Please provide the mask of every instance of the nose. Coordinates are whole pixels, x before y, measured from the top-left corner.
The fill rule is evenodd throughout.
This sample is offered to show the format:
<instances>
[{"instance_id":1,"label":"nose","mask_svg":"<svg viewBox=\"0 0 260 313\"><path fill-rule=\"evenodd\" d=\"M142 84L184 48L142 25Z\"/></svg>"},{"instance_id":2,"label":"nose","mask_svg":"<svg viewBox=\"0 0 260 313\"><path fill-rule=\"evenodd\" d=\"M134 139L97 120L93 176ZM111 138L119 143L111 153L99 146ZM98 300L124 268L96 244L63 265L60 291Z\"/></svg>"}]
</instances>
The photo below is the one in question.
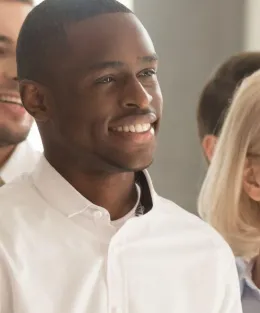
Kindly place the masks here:
<instances>
[{"instance_id":1,"label":"nose","mask_svg":"<svg viewBox=\"0 0 260 313\"><path fill-rule=\"evenodd\" d=\"M148 92L136 77L133 77L126 82L124 87L123 90L123 99L122 104L124 108L134 109L135 108L142 109L146 109L150 108L150 105L153 99L152 95Z\"/></svg>"}]
</instances>

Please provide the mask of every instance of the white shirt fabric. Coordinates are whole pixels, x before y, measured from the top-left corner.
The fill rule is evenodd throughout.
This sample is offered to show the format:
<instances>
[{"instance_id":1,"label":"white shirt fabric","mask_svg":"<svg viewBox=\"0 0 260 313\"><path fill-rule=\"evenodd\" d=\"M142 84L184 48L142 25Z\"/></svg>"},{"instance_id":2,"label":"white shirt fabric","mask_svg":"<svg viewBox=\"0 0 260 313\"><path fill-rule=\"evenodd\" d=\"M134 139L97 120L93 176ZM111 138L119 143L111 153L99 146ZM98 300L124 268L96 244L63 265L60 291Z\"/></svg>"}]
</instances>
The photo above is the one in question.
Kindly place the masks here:
<instances>
[{"instance_id":1,"label":"white shirt fabric","mask_svg":"<svg viewBox=\"0 0 260 313\"><path fill-rule=\"evenodd\" d=\"M32 174L24 176L12 183L0 188L0 313L176 313L242 313L238 278L233 256L229 247L213 229L198 218L183 210L173 203L155 194L149 175L145 172L153 203L153 208L143 216L129 218L119 230L112 225L108 211L95 205L82 196L52 168L43 156Z\"/></svg>"},{"instance_id":2,"label":"white shirt fabric","mask_svg":"<svg viewBox=\"0 0 260 313\"><path fill-rule=\"evenodd\" d=\"M121 228L127 220L128 220L136 215L135 213L141 198L141 190L139 186L139 185L136 184L137 198L136 204L135 205L133 209L129 211L126 215L121 218L117 220L111 221L111 225L117 229L117 230Z\"/></svg>"},{"instance_id":3,"label":"white shirt fabric","mask_svg":"<svg viewBox=\"0 0 260 313\"><path fill-rule=\"evenodd\" d=\"M240 280L241 296L243 311L243 313L259 313L260 311L260 290L255 284L253 281L252 276L252 271L254 264L255 260L248 262L245 261L238 257L237 262L237 266Z\"/></svg>"},{"instance_id":4,"label":"white shirt fabric","mask_svg":"<svg viewBox=\"0 0 260 313\"><path fill-rule=\"evenodd\" d=\"M24 173L31 172L40 158L40 152L33 149L27 140L26 140L17 145L17 146L11 155L2 168L0 168L0 176L4 183L9 183L17 177Z\"/></svg>"}]
</instances>

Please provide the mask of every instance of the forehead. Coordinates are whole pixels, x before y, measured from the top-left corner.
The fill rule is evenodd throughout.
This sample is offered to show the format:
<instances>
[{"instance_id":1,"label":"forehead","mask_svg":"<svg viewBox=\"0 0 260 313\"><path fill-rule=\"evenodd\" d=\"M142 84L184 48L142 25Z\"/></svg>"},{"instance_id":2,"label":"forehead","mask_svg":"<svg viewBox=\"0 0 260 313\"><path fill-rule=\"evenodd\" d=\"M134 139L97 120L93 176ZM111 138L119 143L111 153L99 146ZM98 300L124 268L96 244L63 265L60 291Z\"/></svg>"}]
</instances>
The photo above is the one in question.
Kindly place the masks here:
<instances>
[{"instance_id":1,"label":"forehead","mask_svg":"<svg viewBox=\"0 0 260 313\"><path fill-rule=\"evenodd\" d=\"M132 13L113 13L111 14L103 14L96 17L90 18L76 24L72 24L67 31L67 37L70 49L70 54L78 62L84 62L90 64L98 61L111 60L125 61L155 53L154 47L151 38L139 20Z\"/></svg>"},{"instance_id":2,"label":"forehead","mask_svg":"<svg viewBox=\"0 0 260 313\"><path fill-rule=\"evenodd\" d=\"M17 41L18 35L21 27L27 15L30 11L32 8L29 4L16 2L17 1L5 0L0 0L0 35L2 35L6 36L14 41Z\"/></svg>"}]
</instances>

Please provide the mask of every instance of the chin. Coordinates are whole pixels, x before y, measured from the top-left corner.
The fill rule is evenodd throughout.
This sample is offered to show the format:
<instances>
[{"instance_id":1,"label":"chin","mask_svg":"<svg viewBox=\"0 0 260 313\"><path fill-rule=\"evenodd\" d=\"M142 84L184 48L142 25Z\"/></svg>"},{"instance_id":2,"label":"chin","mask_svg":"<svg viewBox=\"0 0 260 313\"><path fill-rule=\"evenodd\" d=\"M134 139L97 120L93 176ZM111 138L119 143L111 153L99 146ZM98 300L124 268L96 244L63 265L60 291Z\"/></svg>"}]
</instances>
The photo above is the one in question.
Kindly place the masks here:
<instances>
[{"instance_id":1,"label":"chin","mask_svg":"<svg viewBox=\"0 0 260 313\"><path fill-rule=\"evenodd\" d=\"M27 137L29 133L29 129L20 132L16 131L17 132L7 129L9 128L0 127L0 145L3 146L16 145L24 141Z\"/></svg>"},{"instance_id":2,"label":"chin","mask_svg":"<svg viewBox=\"0 0 260 313\"><path fill-rule=\"evenodd\" d=\"M134 153L136 154L122 153L119 152L111 154L107 157L102 156L102 162L101 166L106 168L106 172L107 171L111 173L120 172L135 172L142 171L148 168L153 162L154 158L153 153Z\"/></svg>"},{"instance_id":3,"label":"chin","mask_svg":"<svg viewBox=\"0 0 260 313\"><path fill-rule=\"evenodd\" d=\"M142 171L150 167L153 162L153 159L149 159L151 160L144 162L140 162L140 160L139 160L136 162L132 162L121 164L121 169L122 169L127 172L137 172Z\"/></svg>"}]
</instances>

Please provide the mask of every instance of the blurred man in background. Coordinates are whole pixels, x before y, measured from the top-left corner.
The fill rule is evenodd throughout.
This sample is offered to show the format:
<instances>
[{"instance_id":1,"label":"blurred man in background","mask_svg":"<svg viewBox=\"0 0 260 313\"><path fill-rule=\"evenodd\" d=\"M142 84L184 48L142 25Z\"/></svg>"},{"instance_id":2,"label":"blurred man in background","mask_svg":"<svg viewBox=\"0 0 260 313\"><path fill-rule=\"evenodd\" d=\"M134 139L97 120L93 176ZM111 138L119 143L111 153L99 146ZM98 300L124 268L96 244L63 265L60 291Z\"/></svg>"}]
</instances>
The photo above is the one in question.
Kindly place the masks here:
<instances>
[{"instance_id":1,"label":"blurred man in background","mask_svg":"<svg viewBox=\"0 0 260 313\"><path fill-rule=\"evenodd\" d=\"M243 79L260 69L260 52L245 52L239 54L233 55L217 68L204 87L201 93L197 110L197 123L199 135L202 147L207 160L210 162L213 156L215 146L219 135L222 128L227 111L228 110L234 93L237 87L239 86Z\"/></svg>"},{"instance_id":2,"label":"blurred man in background","mask_svg":"<svg viewBox=\"0 0 260 313\"><path fill-rule=\"evenodd\" d=\"M19 94L19 90L17 81L16 60L16 45L19 32L22 24L25 18L32 8L33 4L33 0L0 0L0 186L11 181L17 176L24 172L30 171L38 159L38 153L32 149L26 140L32 125L33 120L23 107Z\"/></svg>"}]
</instances>

